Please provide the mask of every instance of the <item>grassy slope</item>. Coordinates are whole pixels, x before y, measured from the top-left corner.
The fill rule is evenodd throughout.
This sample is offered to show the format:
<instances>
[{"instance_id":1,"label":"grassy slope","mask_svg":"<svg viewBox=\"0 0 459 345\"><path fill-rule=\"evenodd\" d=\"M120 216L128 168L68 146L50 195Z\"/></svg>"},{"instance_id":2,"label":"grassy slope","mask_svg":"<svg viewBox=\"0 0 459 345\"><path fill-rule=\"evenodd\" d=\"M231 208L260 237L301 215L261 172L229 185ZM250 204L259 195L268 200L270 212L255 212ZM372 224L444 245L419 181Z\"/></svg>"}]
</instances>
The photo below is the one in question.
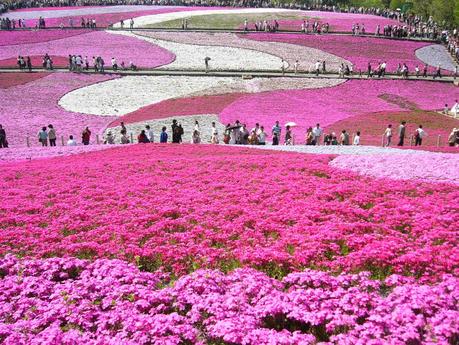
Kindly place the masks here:
<instances>
[{"instance_id":1,"label":"grassy slope","mask_svg":"<svg viewBox=\"0 0 459 345\"><path fill-rule=\"evenodd\" d=\"M287 12L283 13L271 13L249 14L236 14L232 15L224 14L206 15L191 17L188 20L188 28L192 29L195 28L203 28L208 29L212 28L227 29L234 29L242 27L245 19L247 19L252 26L254 22L266 20L270 21L275 20L301 20L305 17L295 12ZM149 28L181 28L182 23L182 19L176 19L146 26Z\"/></svg>"}]
</instances>

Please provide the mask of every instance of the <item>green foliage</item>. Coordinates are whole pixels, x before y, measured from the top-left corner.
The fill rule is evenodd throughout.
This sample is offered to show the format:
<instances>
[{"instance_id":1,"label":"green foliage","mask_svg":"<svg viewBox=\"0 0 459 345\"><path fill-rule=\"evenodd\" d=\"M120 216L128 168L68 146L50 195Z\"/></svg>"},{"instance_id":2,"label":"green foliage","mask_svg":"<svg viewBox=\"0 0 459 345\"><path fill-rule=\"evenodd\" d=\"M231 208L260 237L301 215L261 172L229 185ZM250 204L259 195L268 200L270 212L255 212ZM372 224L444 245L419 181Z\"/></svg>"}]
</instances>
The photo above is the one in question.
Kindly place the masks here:
<instances>
[{"instance_id":1,"label":"green foliage","mask_svg":"<svg viewBox=\"0 0 459 345\"><path fill-rule=\"evenodd\" d=\"M454 15L455 15L454 11L456 6L455 1L449 0L432 0L432 15L435 21L439 23L443 26L449 27L454 24L457 19Z\"/></svg>"}]
</instances>

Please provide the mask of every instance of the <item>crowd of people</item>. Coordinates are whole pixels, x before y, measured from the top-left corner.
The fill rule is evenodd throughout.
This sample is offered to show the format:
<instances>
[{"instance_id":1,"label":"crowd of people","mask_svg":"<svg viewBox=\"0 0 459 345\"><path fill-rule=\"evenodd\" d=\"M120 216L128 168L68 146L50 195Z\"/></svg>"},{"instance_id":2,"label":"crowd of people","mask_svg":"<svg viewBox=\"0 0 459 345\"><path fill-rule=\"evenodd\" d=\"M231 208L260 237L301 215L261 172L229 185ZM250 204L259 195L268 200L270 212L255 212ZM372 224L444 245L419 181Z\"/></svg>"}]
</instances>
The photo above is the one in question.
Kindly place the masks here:
<instances>
[{"instance_id":1,"label":"crowd of people","mask_svg":"<svg viewBox=\"0 0 459 345\"><path fill-rule=\"evenodd\" d=\"M293 145L297 144L293 130L295 123L288 123L283 127L277 120L272 127L270 133L266 132L264 126L257 123L249 130L247 125L237 120L232 124L227 124L221 136L215 122L212 122L206 141L203 140L203 132L197 120L194 126L189 143L194 144L208 143L213 144L223 143L233 145L267 145L270 136L272 145ZM328 146L340 145L345 146L352 145L357 146L361 145L361 130L352 135L344 128L338 135L334 132L325 133L319 123L313 127L309 127L306 132L303 143L304 145L313 146L323 145ZM408 137L411 146L421 146L427 134L422 125L418 126L412 135L408 136L406 121L402 121L396 131L390 123L382 133L382 147L389 147L394 144L393 139L397 138L397 146L401 147L405 145ZM166 126L162 126L158 139L149 124L144 127L136 137L138 143L166 143L170 142L179 144L184 142L183 138L185 131L181 124L174 118L170 128L170 137ZM58 135L54 125L50 124L41 128L37 134L38 141L42 147L57 146ZM121 121L120 137L119 141L112 131L108 131L103 140L103 144L113 145L118 143L123 144L135 143L133 133L129 137L125 124ZM459 147L459 128L453 128L447 139L448 147ZM89 145L91 141L91 130L86 126L81 133L81 145ZM8 148L8 143L6 131L0 123L0 148ZM71 134L65 144L63 135L61 139L62 145L71 146L80 145Z\"/></svg>"}]
</instances>

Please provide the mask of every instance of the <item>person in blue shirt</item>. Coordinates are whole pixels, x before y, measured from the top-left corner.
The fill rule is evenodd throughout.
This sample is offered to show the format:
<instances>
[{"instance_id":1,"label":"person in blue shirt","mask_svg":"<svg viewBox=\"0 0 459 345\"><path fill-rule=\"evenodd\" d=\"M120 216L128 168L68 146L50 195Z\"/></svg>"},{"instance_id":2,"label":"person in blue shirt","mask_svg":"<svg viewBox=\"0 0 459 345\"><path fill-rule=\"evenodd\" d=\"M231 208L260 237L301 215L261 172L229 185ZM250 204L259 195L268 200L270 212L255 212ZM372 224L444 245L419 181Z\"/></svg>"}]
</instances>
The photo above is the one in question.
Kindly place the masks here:
<instances>
[{"instance_id":1,"label":"person in blue shirt","mask_svg":"<svg viewBox=\"0 0 459 345\"><path fill-rule=\"evenodd\" d=\"M163 128L162 126L162 131L160 135L160 143L167 143L168 137L168 135L166 131L168 129L164 126Z\"/></svg>"}]
</instances>

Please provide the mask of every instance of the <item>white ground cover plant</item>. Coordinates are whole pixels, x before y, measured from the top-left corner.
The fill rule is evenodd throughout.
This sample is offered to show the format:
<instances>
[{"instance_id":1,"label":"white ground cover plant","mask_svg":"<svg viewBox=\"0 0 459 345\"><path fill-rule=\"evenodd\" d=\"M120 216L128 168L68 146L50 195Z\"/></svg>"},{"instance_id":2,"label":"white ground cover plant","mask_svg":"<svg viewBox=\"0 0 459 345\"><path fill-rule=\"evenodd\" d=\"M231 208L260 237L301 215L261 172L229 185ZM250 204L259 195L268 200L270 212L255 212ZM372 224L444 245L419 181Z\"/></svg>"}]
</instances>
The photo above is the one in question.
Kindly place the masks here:
<instances>
[{"instance_id":1,"label":"white ground cover plant","mask_svg":"<svg viewBox=\"0 0 459 345\"><path fill-rule=\"evenodd\" d=\"M337 56L318 49L293 44L278 42L268 42L244 39L244 36L231 33L188 32L146 32L136 31L135 34L139 37L147 37L164 41L168 41L185 44L213 46L220 46L238 48L249 49L273 55L284 59L289 65L288 70L293 71L295 61L298 60L299 65L298 70L310 70L313 65L318 61L326 61L327 70L336 72L342 63L352 65L349 61ZM278 70L279 65L276 66Z\"/></svg>"},{"instance_id":2,"label":"white ground cover plant","mask_svg":"<svg viewBox=\"0 0 459 345\"><path fill-rule=\"evenodd\" d=\"M158 103L165 100L190 96L198 96L213 95L236 92L254 93L275 90L299 89L332 87L344 81L339 79L325 79L267 78L257 78L249 80L231 77L202 77L172 76L129 76L84 87L68 93L60 99L59 105L66 110L74 112L104 116L119 115L125 115L147 105Z\"/></svg>"},{"instance_id":3,"label":"white ground cover plant","mask_svg":"<svg viewBox=\"0 0 459 345\"><path fill-rule=\"evenodd\" d=\"M431 45L418 49L415 53L417 58L423 62L431 66L437 67L440 62L442 68L450 71L454 71L456 64L447 50L443 45Z\"/></svg>"},{"instance_id":4,"label":"white ground cover plant","mask_svg":"<svg viewBox=\"0 0 459 345\"><path fill-rule=\"evenodd\" d=\"M204 58L208 57L212 60L209 61L210 70L236 70L240 71L247 70L280 70L282 65L281 58L270 54L253 50L229 47L185 44L168 41L160 40L134 34L127 31L106 31L113 34L118 34L138 38L163 48L173 53L176 57L173 62L157 69L201 70L205 70Z\"/></svg>"}]
</instances>

